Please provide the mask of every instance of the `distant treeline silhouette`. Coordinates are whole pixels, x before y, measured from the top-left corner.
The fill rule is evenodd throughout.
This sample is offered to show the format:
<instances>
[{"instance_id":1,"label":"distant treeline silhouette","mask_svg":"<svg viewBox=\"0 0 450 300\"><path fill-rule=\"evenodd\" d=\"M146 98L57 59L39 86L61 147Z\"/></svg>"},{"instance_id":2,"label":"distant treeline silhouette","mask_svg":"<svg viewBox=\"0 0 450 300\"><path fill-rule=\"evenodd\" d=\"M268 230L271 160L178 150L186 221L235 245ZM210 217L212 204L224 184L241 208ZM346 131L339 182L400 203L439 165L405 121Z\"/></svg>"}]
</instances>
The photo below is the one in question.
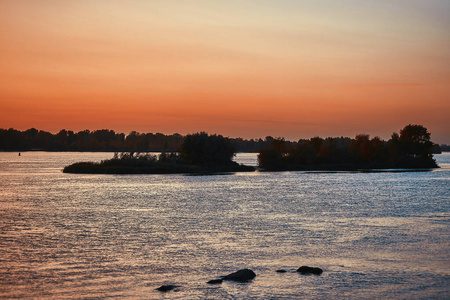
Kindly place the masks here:
<instances>
[{"instance_id":1,"label":"distant treeline silhouette","mask_svg":"<svg viewBox=\"0 0 450 300\"><path fill-rule=\"evenodd\" d=\"M416 168L434 168L438 166L432 156L434 144L430 141L430 134L426 128L421 125L406 125L399 133L393 133L390 140L384 141L377 137L371 138L366 134L359 134L354 139L346 138L325 138L315 137L308 140L302 140L294 144L288 143L282 138L274 139L269 147L262 149L258 156L259 166L267 170L277 171L284 170L346 170L369 169Z\"/></svg>"},{"instance_id":2,"label":"distant treeline silhouette","mask_svg":"<svg viewBox=\"0 0 450 300\"><path fill-rule=\"evenodd\" d=\"M32 128L24 131L20 131L12 129L0 129L0 151L24 151L31 150L54 151L95 151L118 152L158 152L165 151L167 152L178 151L183 143L185 136L176 133L171 135L165 135L161 133L140 133L133 131L127 135L106 129L92 131L86 130L77 132L62 130L56 134ZM266 139L248 140L240 138L231 138L230 141L238 152L257 152L261 149L269 146L273 139L272 137L267 137Z\"/></svg>"},{"instance_id":3,"label":"distant treeline silhouette","mask_svg":"<svg viewBox=\"0 0 450 300\"><path fill-rule=\"evenodd\" d=\"M117 152L179 152L186 137L179 134L166 135L161 133L140 133L133 131L127 135L106 129L91 131L87 130L76 132L64 129L55 134L33 128L23 131L11 129L0 129L0 151L28 151L32 150L51 151L94 151ZM317 137L309 139L301 139L295 142L269 136L264 139L227 138L237 152L251 152L255 153L263 151L262 163L270 168L275 168L267 157L273 155L275 159L279 159L279 153L283 157L282 162L277 168L284 168L283 163L291 166L300 164L306 167L310 165L344 163L357 162L361 157L355 149L360 145L367 150L370 146L373 152L368 160L366 155L364 161L384 161L384 165L392 165L392 161L397 161L403 150L392 157L397 137L393 135L392 139L386 142L376 137L370 140L368 135L362 134L353 139L347 137L333 138L329 137L324 139ZM450 151L450 146L433 144L432 153L439 153L443 151ZM405 142L399 141L400 148L405 147ZM278 149L278 154L274 154L274 149Z\"/></svg>"}]
</instances>

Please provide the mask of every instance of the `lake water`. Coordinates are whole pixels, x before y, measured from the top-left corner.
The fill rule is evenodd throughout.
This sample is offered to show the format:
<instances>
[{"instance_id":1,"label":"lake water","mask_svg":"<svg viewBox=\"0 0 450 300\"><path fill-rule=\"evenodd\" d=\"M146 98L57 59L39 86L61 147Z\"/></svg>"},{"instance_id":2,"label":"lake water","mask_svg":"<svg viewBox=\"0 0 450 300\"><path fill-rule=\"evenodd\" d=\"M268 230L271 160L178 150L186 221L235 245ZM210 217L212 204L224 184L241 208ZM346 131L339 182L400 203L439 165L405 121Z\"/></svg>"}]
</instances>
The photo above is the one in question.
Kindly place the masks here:
<instances>
[{"instance_id":1,"label":"lake water","mask_svg":"<svg viewBox=\"0 0 450 300\"><path fill-rule=\"evenodd\" d=\"M82 175L61 173L64 166L77 161L97 161L112 157L112 153L64 153L24 152L20 157L15 153L0 153L0 298L77 299L120 298L149 299L450 299L450 153L435 156L442 169L426 172L359 173L343 172L283 172L279 173L261 172L203 176L181 175ZM207 285L207 281L242 268L250 268L258 275L252 282L244 284L225 282L220 285ZM302 265L321 267L325 272L320 276L303 276L294 271ZM240 153L236 159L247 164L256 164L256 155ZM165 294L154 289L164 284L176 284L178 288ZM286 269L287 273L276 273L276 269Z\"/></svg>"}]
</instances>

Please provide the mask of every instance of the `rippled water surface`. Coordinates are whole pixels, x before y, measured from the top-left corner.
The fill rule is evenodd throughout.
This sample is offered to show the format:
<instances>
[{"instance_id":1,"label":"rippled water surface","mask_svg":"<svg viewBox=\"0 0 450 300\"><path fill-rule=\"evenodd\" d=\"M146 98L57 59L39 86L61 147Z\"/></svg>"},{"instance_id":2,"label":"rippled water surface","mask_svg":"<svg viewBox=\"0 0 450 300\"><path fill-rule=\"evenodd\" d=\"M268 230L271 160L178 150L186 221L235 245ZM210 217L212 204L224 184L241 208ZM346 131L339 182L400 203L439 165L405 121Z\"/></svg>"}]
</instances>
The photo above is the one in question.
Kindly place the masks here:
<instances>
[{"instance_id":1,"label":"rippled water surface","mask_svg":"<svg viewBox=\"0 0 450 300\"><path fill-rule=\"evenodd\" d=\"M204 176L182 175L91 175L65 174L61 171L64 166L77 161L97 161L111 157L111 153L62 153L26 152L19 157L16 153L0 153L0 298L71 298L200 299L368 299L450 299L450 154L435 155L442 169L426 172L348 173L293 172L269 173L262 172ZM250 268L258 275L251 283L243 284L226 282L220 285L209 285L205 282L242 268ZM303 276L294 271L303 264L320 267L325 271L321 276ZM256 164L256 155L240 153L236 159L247 164ZM173 292L161 293L154 289L164 284L174 284L178 286ZM287 273L276 273L276 269L286 269Z\"/></svg>"}]
</instances>

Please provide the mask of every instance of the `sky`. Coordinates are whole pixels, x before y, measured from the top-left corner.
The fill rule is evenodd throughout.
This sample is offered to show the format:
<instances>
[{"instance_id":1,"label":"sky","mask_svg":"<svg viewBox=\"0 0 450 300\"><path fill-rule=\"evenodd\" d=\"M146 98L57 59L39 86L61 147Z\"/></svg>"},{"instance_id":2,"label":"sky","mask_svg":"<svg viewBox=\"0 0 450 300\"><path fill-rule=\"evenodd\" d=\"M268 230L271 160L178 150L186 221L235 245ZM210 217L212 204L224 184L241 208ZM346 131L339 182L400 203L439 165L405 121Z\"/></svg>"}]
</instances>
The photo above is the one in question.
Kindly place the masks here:
<instances>
[{"instance_id":1,"label":"sky","mask_svg":"<svg viewBox=\"0 0 450 300\"><path fill-rule=\"evenodd\" d=\"M0 128L23 130L35 128L56 133L62 129L77 131L84 130L110 129L127 134L132 131L170 134L175 133L186 134L200 131L244 138L284 137L289 140L315 137L353 136L363 133L387 139L408 124L420 124L428 128L433 142L450 144L450 0L319 0L227 1L77 0L0 0Z\"/></svg>"}]
</instances>

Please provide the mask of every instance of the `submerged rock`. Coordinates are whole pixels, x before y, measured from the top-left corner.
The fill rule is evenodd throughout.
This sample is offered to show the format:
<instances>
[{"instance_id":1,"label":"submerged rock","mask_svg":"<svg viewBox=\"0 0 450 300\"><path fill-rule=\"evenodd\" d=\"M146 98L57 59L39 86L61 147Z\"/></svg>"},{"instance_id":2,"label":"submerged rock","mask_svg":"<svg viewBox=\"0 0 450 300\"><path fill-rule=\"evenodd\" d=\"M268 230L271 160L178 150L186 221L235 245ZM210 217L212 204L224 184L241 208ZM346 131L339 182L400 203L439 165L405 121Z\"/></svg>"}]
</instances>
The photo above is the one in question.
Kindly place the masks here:
<instances>
[{"instance_id":1,"label":"submerged rock","mask_svg":"<svg viewBox=\"0 0 450 300\"><path fill-rule=\"evenodd\" d=\"M157 290L163 292L165 292L170 291L176 288L178 286L172 285L163 285L156 289Z\"/></svg>"},{"instance_id":2,"label":"submerged rock","mask_svg":"<svg viewBox=\"0 0 450 300\"><path fill-rule=\"evenodd\" d=\"M210 280L206 283L211 284L220 284L224 281L221 279L212 279L214 280Z\"/></svg>"},{"instance_id":3,"label":"submerged rock","mask_svg":"<svg viewBox=\"0 0 450 300\"><path fill-rule=\"evenodd\" d=\"M296 271L302 274L310 274L321 275L323 272L323 270L317 267L302 266Z\"/></svg>"},{"instance_id":4,"label":"submerged rock","mask_svg":"<svg viewBox=\"0 0 450 300\"><path fill-rule=\"evenodd\" d=\"M287 271L283 269L280 269L275 271L278 273L286 273Z\"/></svg>"},{"instance_id":5,"label":"submerged rock","mask_svg":"<svg viewBox=\"0 0 450 300\"><path fill-rule=\"evenodd\" d=\"M230 274L222 278L222 280L234 281L241 282L246 282L252 280L256 275L252 270L248 269L243 269L236 272Z\"/></svg>"}]
</instances>

